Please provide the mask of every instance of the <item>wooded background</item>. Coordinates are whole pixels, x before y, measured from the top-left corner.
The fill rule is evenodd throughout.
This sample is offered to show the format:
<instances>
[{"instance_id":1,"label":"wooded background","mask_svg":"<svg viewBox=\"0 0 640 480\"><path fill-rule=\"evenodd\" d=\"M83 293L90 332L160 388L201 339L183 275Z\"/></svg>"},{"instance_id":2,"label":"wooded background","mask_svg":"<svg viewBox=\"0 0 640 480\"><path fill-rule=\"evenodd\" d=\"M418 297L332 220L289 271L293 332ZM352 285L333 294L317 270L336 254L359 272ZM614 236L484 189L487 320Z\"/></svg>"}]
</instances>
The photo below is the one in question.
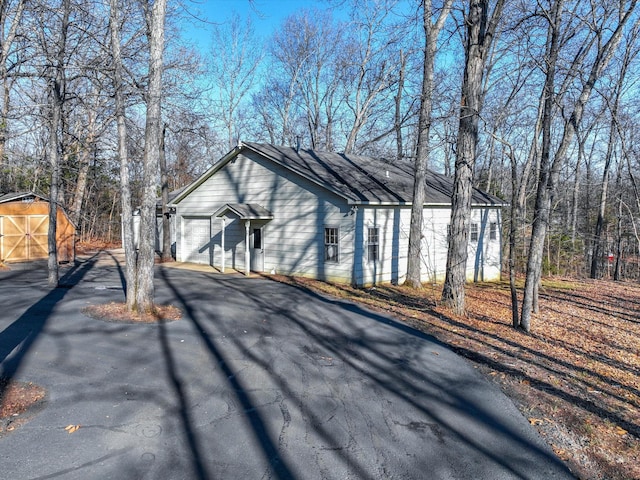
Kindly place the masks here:
<instances>
[{"instance_id":1,"label":"wooded background","mask_svg":"<svg viewBox=\"0 0 640 480\"><path fill-rule=\"evenodd\" d=\"M415 162L419 141L421 107L431 101L423 142L428 168L453 176L462 167L460 133L465 117L475 114L476 143L466 161L475 185L511 203L504 213L503 237L512 275L532 271L532 285L544 274L640 279L640 194L638 183L639 146L634 134L640 124L638 85L639 20L635 0L541 0L481 1L337 0L318 3L318 9L301 10L283 21L268 38L257 37L250 19L221 12L220 24L200 22L197 3L167 2L162 65L162 117L168 186L170 190L185 186L242 139L383 157L392 162ZM32 191L56 199L79 227L81 240L119 241L121 234L121 153L118 149L117 92L122 96L126 131L126 154L133 206L143 204L143 172L150 86L152 1L0 0L0 192ZM115 82L114 45L109 19L118 21L122 65L119 83ZM184 39L189 25L207 30L208 45L189 45ZM462 88L472 73L479 87L473 94ZM463 108L472 96L479 101L468 115ZM432 83L424 86L429 61L433 61ZM474 75L470 68L474 55L481 60ZM253 4L253 16L260 15L260 3ZM156 194L160 197L160 175L157 171ZM541 240L532 241L531 233L542 232ZM531 261L542 264L539 273Z\"/></svg>"}]
</instances>

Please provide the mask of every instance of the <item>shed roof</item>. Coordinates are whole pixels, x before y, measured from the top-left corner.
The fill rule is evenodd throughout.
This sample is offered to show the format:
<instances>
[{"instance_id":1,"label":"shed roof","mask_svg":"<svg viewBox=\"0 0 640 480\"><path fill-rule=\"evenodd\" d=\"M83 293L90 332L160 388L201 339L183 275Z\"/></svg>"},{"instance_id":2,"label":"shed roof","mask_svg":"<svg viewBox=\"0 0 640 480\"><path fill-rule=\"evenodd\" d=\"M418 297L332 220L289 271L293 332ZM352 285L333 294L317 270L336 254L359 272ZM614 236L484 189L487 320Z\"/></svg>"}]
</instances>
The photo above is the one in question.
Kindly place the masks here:
<instances>
[{"instance_id":1,"label":"shed roof","mask_svg":"<svg viewBox=\"0 0 640 480\"><path fill-rule=\"evenodd\" d=\"M228 203L216 211L213 216L218 217L225 215L227 212L231 212L238 216L242 220L270 220L274 218L272 212L258 204Z\"/></svg>"},{"instance_id":2,"label":"shed roof","mask_svg":"<svg viewBox=\"0 0 640 480\"><path fill-rule=\"evenodd\" d=\"M36 194L32 192L15 192L11 193L0 195L0 204L21 199L38 198L45 201L48 201L48 199L42 196Z\"/></svg>"},{"instance_id":3,"label":"shed roof","mask_svg":"<svg viewBox=\"0 0 640 480\"><path fill-rule=\"evenodd\" d=\"M240 154L251 151L329 190L346 199L351 204L407 205L412 203L413 193L413 164L407 161L388 162L374 157L301 149L249 142L243 142L219 161L204 174L175 198L177 204L194 189ZM427 189L426 205L450 205L453 188L453 180L448 177L428 170L426 179ZM479 206L501 206L507 204L499 198L474 188L472 194L472 204Z\"/></svg>"}]
</instances>

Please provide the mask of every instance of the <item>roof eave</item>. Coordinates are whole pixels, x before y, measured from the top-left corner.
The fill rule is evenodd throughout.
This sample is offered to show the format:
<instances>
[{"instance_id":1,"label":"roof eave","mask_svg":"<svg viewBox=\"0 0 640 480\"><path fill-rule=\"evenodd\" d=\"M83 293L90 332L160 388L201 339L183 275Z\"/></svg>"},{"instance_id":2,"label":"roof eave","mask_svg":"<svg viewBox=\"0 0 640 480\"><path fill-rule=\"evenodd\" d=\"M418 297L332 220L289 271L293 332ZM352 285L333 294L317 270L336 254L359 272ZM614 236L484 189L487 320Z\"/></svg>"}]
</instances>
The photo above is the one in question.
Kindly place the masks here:
<instances>
[{"instance_id":1,"label":"roof eave","mask_svg":"<svg viewBox=\"0 0 640 480\"><path fill-rule=\"evenodd\" d=\"M360 205L373 206L412 206L413 202L408 201L402 202L381 202L356 200L350 200L347 204L356 206ZM505 207L509 205L508 203L472 203L472 208L498 208ZM427 203L423 204L423 208L436 207L451 207L451 202L437 203L433 203Z\"/></svg>"}]
</instances>

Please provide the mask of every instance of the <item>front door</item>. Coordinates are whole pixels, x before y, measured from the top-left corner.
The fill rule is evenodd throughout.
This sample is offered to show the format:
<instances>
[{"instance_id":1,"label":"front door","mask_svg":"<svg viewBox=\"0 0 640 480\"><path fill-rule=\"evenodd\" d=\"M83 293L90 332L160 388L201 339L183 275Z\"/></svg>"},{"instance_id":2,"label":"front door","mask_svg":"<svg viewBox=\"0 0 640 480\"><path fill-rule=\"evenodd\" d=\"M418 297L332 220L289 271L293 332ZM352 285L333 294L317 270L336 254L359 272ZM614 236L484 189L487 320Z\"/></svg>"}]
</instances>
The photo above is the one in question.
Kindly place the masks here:
<instances>
[{"instance_id":1,"label":"front door","mask_svg":"<svg viewBox=\"0 0 640 480\"><path fill-rule=\"evenodd\" d=\"M264 240L263 236L264 232L264 227L260 226L261 227L252 226L250 243L251 241L251 246L250 250L251 254L251 270L257 272L264 272Z\"/></svg>"}]
</instances>

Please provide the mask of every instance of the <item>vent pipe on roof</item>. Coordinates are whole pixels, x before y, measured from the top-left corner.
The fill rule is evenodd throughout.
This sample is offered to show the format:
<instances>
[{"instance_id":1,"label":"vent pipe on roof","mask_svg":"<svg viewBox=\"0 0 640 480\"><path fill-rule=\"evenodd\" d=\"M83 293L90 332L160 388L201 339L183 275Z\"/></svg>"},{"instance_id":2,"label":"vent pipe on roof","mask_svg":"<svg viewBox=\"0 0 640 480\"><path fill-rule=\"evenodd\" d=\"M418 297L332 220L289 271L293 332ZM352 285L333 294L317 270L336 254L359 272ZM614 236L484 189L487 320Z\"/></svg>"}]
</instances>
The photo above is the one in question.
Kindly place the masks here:
<instances>
[{"instance_id":1,"label":"vent pipe on roof","mask_svg":"<svg viewBox=\"0 0 640 480\"><path fill-rule=\"evenodd\" d=\"M298 134L296 137L296 152L299 153L301 146L301 138Z\"/></svg>"},{"instance_id":2,"label":"vent pipe on roof","mask_svg":"<svg viewBox=\"0 0 640 480\"><path fill-rule=\"evenodd\" d=\"M387 178L389 178L390 175L388 170L386 170L385 173Z\"/></svg>"}]
</instances>

